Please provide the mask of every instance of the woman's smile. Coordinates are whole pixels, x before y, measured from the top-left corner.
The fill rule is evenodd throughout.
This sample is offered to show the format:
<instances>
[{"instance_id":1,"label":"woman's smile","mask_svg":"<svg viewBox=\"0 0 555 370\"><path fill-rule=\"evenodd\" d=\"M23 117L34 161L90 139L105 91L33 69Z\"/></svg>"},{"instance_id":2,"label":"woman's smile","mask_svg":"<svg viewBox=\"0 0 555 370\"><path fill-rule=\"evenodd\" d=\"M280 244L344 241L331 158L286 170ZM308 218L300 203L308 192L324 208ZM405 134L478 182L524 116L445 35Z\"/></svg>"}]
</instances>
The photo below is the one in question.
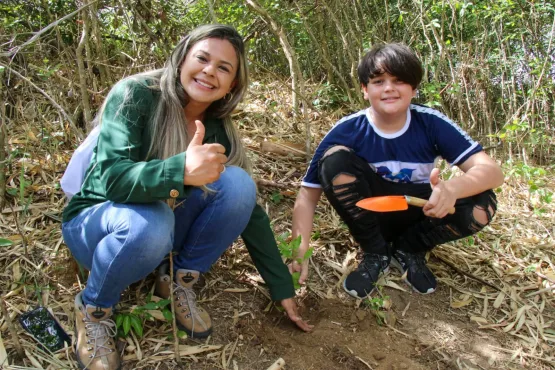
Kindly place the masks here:
<instances>
[{"instance_id":1,"label":"woman's smile","mask_svg":"<svg viewBox=\"0 0 555 370\"><path fill-rule=\"evenodd\" d=\"M211 90L215 88L215 86L207 82L200 79L194 79L194 81L203 87L207 88L207 89Z\"/></svg>"}]
</instances>

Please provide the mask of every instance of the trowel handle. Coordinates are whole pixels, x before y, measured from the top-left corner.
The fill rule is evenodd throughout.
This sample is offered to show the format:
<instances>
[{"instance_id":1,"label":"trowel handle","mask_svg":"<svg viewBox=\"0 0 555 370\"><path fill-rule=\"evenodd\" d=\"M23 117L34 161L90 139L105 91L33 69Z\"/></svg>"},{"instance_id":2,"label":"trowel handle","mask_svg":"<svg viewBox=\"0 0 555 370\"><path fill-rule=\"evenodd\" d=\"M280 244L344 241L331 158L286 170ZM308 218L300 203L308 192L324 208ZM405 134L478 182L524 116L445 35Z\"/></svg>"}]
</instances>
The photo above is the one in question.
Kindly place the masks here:
<instances>
[{"instance_id":1,"label":"trowel handle","mask_svg":"<svg viewBox=\"0 0 555 370\"><path fill-rule=\"evenodd\" d=\"M405 198L408 204L414 206L422 207L426 204L428 200L419 198L417 197L409 196L405 196ZM453 207L447 212L450 214L454 214L455 212L455 208Z\"/></svg>"}]
</instances>

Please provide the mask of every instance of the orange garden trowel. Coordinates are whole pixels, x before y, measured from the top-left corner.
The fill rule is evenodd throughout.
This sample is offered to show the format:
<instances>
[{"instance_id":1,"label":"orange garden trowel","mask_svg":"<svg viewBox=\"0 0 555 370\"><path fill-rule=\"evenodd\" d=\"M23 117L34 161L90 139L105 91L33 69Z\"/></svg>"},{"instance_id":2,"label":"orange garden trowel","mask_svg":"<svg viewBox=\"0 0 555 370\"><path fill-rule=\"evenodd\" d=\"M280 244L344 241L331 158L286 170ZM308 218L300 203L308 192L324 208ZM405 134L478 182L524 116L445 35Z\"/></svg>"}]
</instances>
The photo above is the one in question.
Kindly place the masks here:
<instances>
[{"instance_id":1,"label":"orange garden trowel","mask_svg":"<svg viewBox=\"0 0 555 370\"><path fill-rule=\"evenodd\" d=\"M408 205L423 207L427 202L428 200L410 196L404 196L383 196L366 198L361 200L356 203L358 207L376 212L387 212L408 210ZM449 210L449 214L455 214L455 208L453 207Z\"/></svg>"}]
</instances>

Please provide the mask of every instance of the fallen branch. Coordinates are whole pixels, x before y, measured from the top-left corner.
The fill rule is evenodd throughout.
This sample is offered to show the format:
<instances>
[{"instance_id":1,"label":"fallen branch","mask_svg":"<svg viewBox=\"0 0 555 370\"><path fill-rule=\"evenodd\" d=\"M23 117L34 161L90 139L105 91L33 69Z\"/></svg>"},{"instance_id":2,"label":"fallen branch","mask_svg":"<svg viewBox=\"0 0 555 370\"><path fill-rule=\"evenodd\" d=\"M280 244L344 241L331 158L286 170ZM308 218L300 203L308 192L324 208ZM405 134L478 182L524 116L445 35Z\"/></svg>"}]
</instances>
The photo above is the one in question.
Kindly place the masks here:
<instances>
[{"instance_id":1,"label":"fallen branch","mask_svg":"<svg viewBox=\"0 0 555 370\"><path fill-rule=\"evenodd\" d=\"M365 365L370 369L373 370L372 366L366 361L361 358L362 357L356 356L354 357Z\"/></svg>"},{"instance_id":2,"label":"fallen branch","mask_svg":"<svg viewBox=\"0 0 555 370\"><path fill-rule=\"evenodd\" d=\"M531 293L527 295L526 294L526 298L529 298L543 293L552 291L555 289L555 285L552 285L538 291Z\"/></svg>"},{"instance_id":3,"label":"fallen branch","mask_svg":"<svg viewBox=\"0 0 555 370\"><path fill-rule=\"evenodd\" d=\"M307 155L305 151L297 148L298 144L290 143L281 143L266 141L262 141L260 144L260 150L266 152L278 154L282 155L299 156L304 157Z\"/></svg>"},{"instance_id":4,"label":"fallen branch","mask_svg":"<svg viewBox=\"0 0 555 370\"><path fill-rule=\"evenodd\" d=\"M170 296L172 312L172 329L174 337L174 345L175 359L178 365L181 365L181 357L179 345L179 341L177 329L176 316L176 308L174 296L174 281L173 258L173 253L174 252L170 251L169 259L170 279Z\"/></svg>"},{"instance_id":5,"label":"fallen branch","mask_svg":"<svg viewBox=\"0 0 555 370\"><path fill-rule=\"evenodd\" d=\"M452 263L434 252L432 252L434 256L460 274L468 277L479 282L492 288L500 292L504 291L503 290L495 285L492 284L468 272L462 270L457 267Z\"/></svg>"}]
</instances>

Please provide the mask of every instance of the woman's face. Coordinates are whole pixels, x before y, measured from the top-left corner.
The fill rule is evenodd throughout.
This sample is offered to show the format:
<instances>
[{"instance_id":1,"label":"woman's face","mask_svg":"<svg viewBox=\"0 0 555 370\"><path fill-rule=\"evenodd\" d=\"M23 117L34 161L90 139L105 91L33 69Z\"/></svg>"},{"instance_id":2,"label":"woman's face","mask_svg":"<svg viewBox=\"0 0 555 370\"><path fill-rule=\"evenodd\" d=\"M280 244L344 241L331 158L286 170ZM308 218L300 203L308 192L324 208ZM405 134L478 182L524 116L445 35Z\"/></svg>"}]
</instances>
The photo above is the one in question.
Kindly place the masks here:
<instances>
[{"instance_id":1,"label":"woman's face","mask_svg":"<svg viewBox=\"0 0 555 370\"><path fill-rule=\"evenodd\" d=\"M180 81L185 91L189 98L189 104L193 104L202 106L206 109L211 103L224 97L235 85L235 80L239 64L237 55L235 50L231 43L225 39L209 38L198 42L191 48L181 66Z\"/></svg>"}]
</instances>

